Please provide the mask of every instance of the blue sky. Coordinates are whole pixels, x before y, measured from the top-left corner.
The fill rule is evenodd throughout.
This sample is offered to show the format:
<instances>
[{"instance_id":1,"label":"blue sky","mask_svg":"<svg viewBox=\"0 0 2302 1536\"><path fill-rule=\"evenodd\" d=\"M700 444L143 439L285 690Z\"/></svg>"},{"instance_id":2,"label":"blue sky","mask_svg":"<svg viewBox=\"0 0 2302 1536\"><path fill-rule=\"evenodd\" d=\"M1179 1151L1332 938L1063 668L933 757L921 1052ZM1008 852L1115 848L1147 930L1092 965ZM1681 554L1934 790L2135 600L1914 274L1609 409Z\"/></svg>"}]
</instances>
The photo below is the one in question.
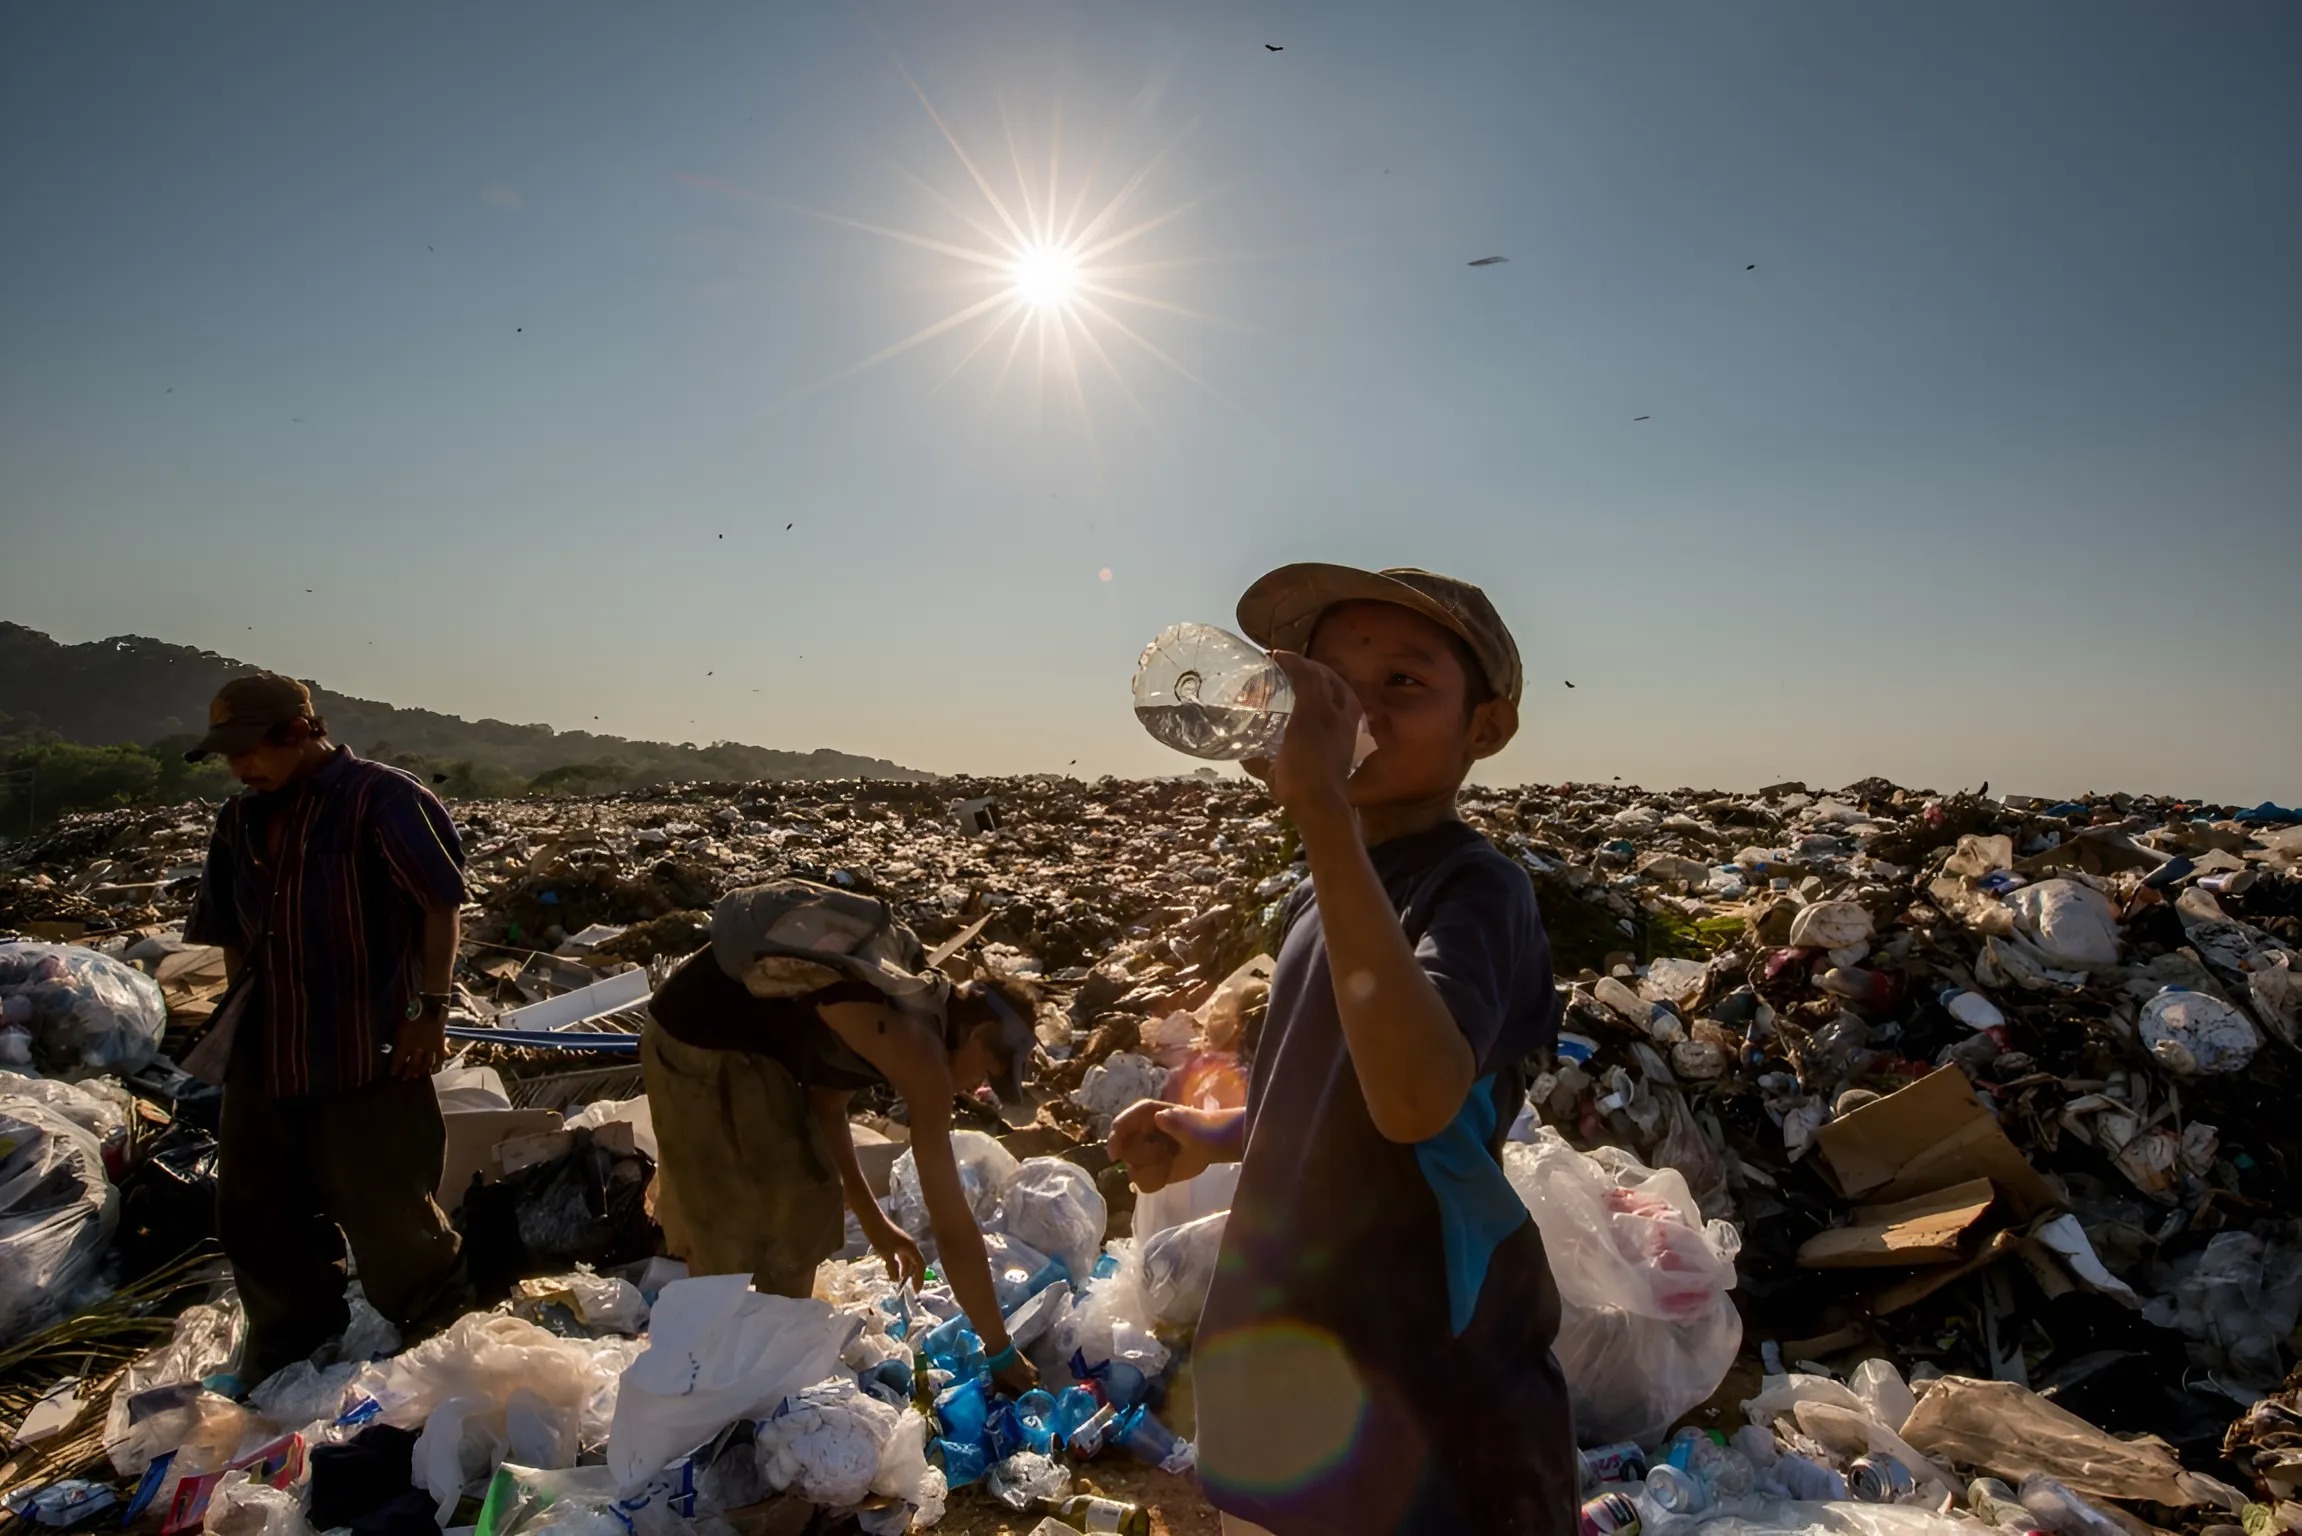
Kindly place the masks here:
<instances>
[{"instance_id":1,"label":"blue sky","mask_svg":"<svg viewBox=\"0 0 2302 1536\"><path fill-rule=\"evenodd\" d=\"M1135 651L1165 623L1228 617L1250 579L1287 559L1426 565L1481 581L1516 628L1530 674L1526 729L1486 778L1749 786L1783 777L2302 799L2302 92L2302 10L2279 4L1260 4L986 1L955 5L19 6L0 14L0 615L74 641L133 631L200 645L392 702L655 738L849 748L945 771L1168 772L1188 765L1142 736L1125 705ZM1173 214L1097 260L1108 294L1067 323L1081 384L988 313L859 373L846 370L1003 286L991 269L854 224L985 250L1000 221L906 79L906 70L1020 224L1048 199L1093 215L1139 175L1096 239Z\"/></svg>"}]
</instances>

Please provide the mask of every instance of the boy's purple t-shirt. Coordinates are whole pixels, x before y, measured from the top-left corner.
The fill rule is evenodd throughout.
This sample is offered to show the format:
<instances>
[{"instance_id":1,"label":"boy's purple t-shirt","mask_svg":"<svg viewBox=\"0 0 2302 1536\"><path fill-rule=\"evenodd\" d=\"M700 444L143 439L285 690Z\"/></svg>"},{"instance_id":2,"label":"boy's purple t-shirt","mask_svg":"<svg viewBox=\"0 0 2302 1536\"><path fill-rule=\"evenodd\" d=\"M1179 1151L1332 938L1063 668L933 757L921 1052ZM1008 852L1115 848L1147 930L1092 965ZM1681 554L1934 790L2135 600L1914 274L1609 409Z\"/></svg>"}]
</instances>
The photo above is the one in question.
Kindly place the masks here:
<instances>
[{"instance_id":1,"label":"boy's purple t-shirt","mask_svg":"<svg viewBox=\"0 0 2302 1536\"><path fill-rule=\"evenodd\" d=\"M1452 822L1372 848L1371 857L1430 978L1472 1047L1478 1077L1454 1126L1421 1145L1390 1143L1373 1126L1344 1040L1316 900L1301 909L1282 947L1249 1089L1246 1147L1239 1184L1194 1350L1201 1479L1217 1508L1283 1536L1482 1532L1508 1536L1565 1536L1576 1523L1579 1477L1565 1383L1552 1353L1560 1305L1538 1231L1500 1170L1499 1148L1524 1094L1523 1060L1556 1039L1558 1014L1548 945L1528 875L1470 827Z\"/></svg>"}]
</instances>

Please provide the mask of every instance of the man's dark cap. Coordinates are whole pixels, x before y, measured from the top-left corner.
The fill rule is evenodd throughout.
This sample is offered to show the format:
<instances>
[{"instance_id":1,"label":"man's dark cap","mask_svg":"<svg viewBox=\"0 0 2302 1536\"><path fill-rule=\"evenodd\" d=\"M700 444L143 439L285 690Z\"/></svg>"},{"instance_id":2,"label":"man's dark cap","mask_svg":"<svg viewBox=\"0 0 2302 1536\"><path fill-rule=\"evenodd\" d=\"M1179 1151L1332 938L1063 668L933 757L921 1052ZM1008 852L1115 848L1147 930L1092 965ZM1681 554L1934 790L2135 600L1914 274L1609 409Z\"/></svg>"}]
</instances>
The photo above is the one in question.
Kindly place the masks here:
<instances>
[{"instance_id":1,"label":"man's dark cap","mask_svg":"<svg viewBox=\"0 0 2302 1536\"><path fill-rule=\"evenodd\" d=\"M265 671L233 679L219 690L209 708L209 731L185 756L187 762L198 762L212 755L228 756L251 749L270 731L290 721L315 719L311 692L302 682L281 674Z\"/></svg>"}]
</instances>

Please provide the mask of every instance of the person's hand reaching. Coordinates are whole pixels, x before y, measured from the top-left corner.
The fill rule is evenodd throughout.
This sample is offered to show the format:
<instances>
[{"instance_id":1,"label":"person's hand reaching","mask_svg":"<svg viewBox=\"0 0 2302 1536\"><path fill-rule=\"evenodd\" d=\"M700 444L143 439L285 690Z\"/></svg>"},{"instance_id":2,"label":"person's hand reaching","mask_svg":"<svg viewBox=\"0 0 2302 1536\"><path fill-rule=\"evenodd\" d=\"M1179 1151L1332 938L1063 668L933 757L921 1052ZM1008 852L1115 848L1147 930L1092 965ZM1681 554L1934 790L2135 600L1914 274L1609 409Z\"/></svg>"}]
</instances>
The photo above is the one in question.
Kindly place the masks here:
<instances>
[{"instance_id":1,"label":"person's hand reaching","mask_svg":"<svg viewBox=\"0 0 2302 1536\"><path fill-rule=\"evenodd\" d=\"M900 1288L913 1288L922 1284L927 1265L920 1245L891 1221L883 1218L877 1225L866 1229L867 1240L884 1263L890 1279Z\"/></svg>"},{"instance_id":2,"label":"person's hand reaching","mask_svg":"<svg viewBox=\"0 0 2302 1536\"><path fill-rule=\"evenodd\" d=\"M1125 1164L1136 1188L1146 1194L1195 1177L1224 1156L1234 1136L1238 1113L1234 1110L1203 1111L1161 1101L1143 1100L1131 1106L1116 1117L1106 1146L1112 1158Z\"/></svg>"},{"instance_id":3,"label":"person's hand reaching","mask_svg":"<svg viewBox=\"0 0 2302 1536\"><path fill-rule=\"evenodd\" d=\"M1014 1359L994 1374L993 1379L1010 1397L1019 1397L1039 1385L1038 1373L1030 1361L1019 1354Z\"/></svg>"}]
</instances>

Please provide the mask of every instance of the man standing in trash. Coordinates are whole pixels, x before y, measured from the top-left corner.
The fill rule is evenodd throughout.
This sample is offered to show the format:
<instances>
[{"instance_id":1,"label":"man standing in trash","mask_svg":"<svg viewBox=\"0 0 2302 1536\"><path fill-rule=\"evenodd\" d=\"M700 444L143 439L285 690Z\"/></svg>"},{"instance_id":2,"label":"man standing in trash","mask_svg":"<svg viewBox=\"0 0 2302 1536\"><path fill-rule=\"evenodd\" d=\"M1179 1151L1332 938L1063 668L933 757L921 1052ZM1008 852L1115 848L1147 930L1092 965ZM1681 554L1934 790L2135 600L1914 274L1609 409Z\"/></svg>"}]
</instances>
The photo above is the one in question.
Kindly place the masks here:
<instances>
[{"instance_id":1,"label":"man standing in trash","mask_svg":"<svg viewBox=\"0 0 2302 1536\"><path fill-rule=\"evenodd\" d=\"M1194 1176L1218 1160L1244 1164L1193 1357L1202 1482L1232 1533L1563 1536L1575 1528L1579 1476L1566 1384L1552 1351L1561 1308L1538 1229L1501 1172L1500 1146L1525 1091L1519 1063L1557 1037L1549 948L1527 874L1456 817L1455 796L1474 763L1499 751L1515 734L1522 677L1514 639L1476 586L1427 572L1296 565L1267 574L1240 600L1239 623L1289 674L1296 705L1277 759L1255 766L1299 831L1311 876L1292 902L1245 1110L1209 1111L1145 1101L1118 1116L1109 1146L1145 1191ZM1354 773L1352 763L1362 716L1377 748Z\"/></svg>"},{"instance_id":2,"label":"man standing in trash","mask_svg":"<svg viewBox=\"0 0 2302 1536\"><path fill-rule=\"evenodd\" d=\"M246 1388L340 1339L347 1325L346 1240L368 1303L406 1329L461 1293L458 1237L434 1198L446 1151L443 1121L430 1077L441 1063L464 889L460 841L444 805L411 776L333 745L303 683L267 671L228 682L211 703L208 732L186 759L221 754L246 791L222 806L185 940L223 947L231 984L202 1051L220 1066L224 1092L219 1131L218 1229L248 1321L238 1375Z\"/></svg>"},{"instance_id":3,"label":"man standing in trash","mask_svg":"<svg viewBox=\"0 0 2302 1536\"><path fill-rule=\"evenodd\" d=\"M920 1246L879 1207L862 1174L847 1114L858 1090L890 1086L905 1100L911 1147L942 1271L982 1344L994 1377L1011 1393L1030 1389L1037 1375L1006 1334L981 1233L972 1214L952 1138L953 1097L989 1085L1009 1111L1025 1103L1020 1079L1032 1056L1035 1000L1020 984L994 979L953 987L925 958L915 937L872 898L796 879L730 892L713 912L712 943L680 964L653 997L640 1051L660 1154L655 1212L670 1250L698 1274L751 1273L760 1292L810 1296L817 1266L844 1247L843 1200L898 1285L918 1283L927 1267Z\"/></svg>"}]
</instances>

